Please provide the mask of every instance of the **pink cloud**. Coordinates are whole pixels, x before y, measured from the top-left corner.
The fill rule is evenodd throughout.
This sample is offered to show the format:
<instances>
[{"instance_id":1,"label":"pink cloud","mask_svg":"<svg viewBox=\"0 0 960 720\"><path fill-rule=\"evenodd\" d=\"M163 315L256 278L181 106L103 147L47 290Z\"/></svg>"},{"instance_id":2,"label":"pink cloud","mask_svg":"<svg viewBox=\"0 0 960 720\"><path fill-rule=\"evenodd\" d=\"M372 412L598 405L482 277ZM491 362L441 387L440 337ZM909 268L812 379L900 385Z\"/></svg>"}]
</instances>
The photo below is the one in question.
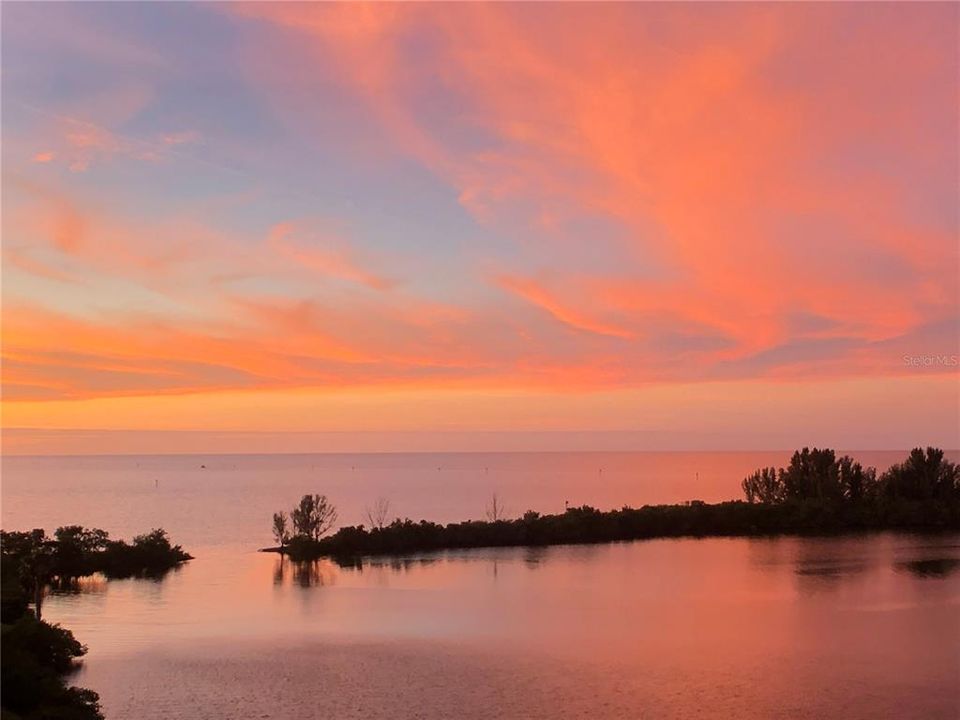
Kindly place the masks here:
<instances>
[{"instance_id":1,"label":"pink cloud","mask_svg":"<svg viewBox=\"0 0 960 720\"><path fill-rule=\"evenodd\" d=\"M717 6L709 21L689 6L557 5L545 14L533 5L364 5L250 4L228 9L285 33L272 51L278 76L254 76L277 117L320 117L332 82L383 131L375 150L415 161L443 184L466 217L506 245L495 258L481 242L455 269L468 287L435 289L453 282L397 283L389 256L368 250L333 223L263 211L263 225L227 232L202 215L173 210L160 221L111 204L108 194L10 185L22 196L4 225L28 239L6 258L16 273L109 280L163 296L163 308L136 314L83 307L68 315L33 297L5 312L9 379L26 399L312 387L430 387L590 389L737 378L899 377L911 371L900 362L901 354L957 343L957 227L926 208L925 188L950 188L956 177L939 175L937 159L955 148L955 139L913 131L937 115L956 117L955 97L927 80L943 58L936 52L918 50L955 11L928 7L918 15L887 6L849 38L830 7ZM202 138L182 128L137 141L113 131L146 107L150 93L128 93L92 122L61 118L45 156L78 172L109 162L166 160ZM318 132L304 140L327 148L332 140Z\"/></svg>"},{"instance_id":2,"label":"pink cloud","mask_svg":"<svg viewBox=\"0 0 960 720\"><path fill-rule=\"evenodd\" d=\"M165 145L174 146L197 143L202 138L198 132L188 130L178 132L165 134L161 136L161 140Z\"/></svg>"},{"instance_id":3,"label":"pink cloud","mask_svg":"<svg viewBox=\"0 0 960 720\"><path fill-rule=\"evenodd\" d=\"M396 284L390 279L363 268L353 257L348 245L337 237L323 233L318 234L303 226L295 223L285 222L274 225L270 230L268 242L272 250L291 260L298 265L313 272L361 284L375 290L387 290ZM302 242L297 238L307 238L309 242Z\"/></svg>"},{"instance_id":4,"label":"pink cloud","mask_svg":"<svg viewBox=\"0 0 960 720\"><path fill-rule=\"evenodd\" d=\"M631 330L588 317L583 311L570 305L566 305L554 297L536 281L513 276L502 276L495 279L496 284L522 298L528 302L544 310L560 322L574 329L596 334L628 339L633 338L635 333Z\"/></svg>"},{"instance_id":5,"label":"pink cloud","mask_svg":"<svg viewBox=\"0 0 960 720\"><path fill-rule=\"evenodd\" d=\"M633 315L641 322L660 308L691 323L709 326L737 340L729 355L745 357L790 341L790 316L799 311L833 317L837 330L869 342L899 336L925 324L958 315L956 222L950 232L934 233L910 205L920 202L911 172L927 172L938 152L956 155L956 137L917 135L932 110L956 118L956 93L915 79L932 76L942 62L940 54L915 50L956 14L945 8L924 13L895 8L873 17L855 38L834 31L846 18L823 8L727 6L703 22L693 7L563 7L546 14L529 7L483 4L455 8L434 6L366 7L245 6L241 12L315 39L317 73L334 60L343 83L368 105L401 152L413 156L453 186L465 207L483 224L543 237L534 276L549 272L559 286L589 289L589 317ZM585 275L574 264L556 265L551 246L572 235L563 222L592 217L616 221L622 231L611 237L581 237L583 258L605 244L647 262L618 266L615 276ZM540 287L515 281L499 285L537 304L570 326L627 335L621 326L598 325ZM441 117L424 109L420 97L445 91L462 100L456 114ZM493 137L490 149L463 148L447 138L478 127ZM857 168L860 156L884 158L903 170L886 174ZM877 281L877 269L896 263L915 270ZM806 55L816 46L818 66L837 67L837 73L810 70ZM290 63L309 63L312 58L291 54ZM822 237L803 238L803 224ZM846 162L853 178L835 173ZM950 183L956 177L933 177L931 182ZM316 75L298 75L307 86ZM427 57L410 52L416 44Z\"/></svg>"}]
</instances>

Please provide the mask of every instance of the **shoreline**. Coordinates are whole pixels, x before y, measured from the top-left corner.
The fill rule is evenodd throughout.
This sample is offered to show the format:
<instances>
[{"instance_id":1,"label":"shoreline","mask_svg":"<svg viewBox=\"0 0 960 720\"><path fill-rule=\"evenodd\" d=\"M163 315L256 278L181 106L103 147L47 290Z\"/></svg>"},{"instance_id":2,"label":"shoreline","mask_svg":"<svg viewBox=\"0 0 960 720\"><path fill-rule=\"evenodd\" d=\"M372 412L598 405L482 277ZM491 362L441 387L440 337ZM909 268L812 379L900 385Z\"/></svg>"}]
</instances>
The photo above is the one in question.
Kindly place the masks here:
<instances>
[{"instance_id":1,"label":"shoreline","mask_svg":"<svg viewBox=\"0 0 960 720\"><path fill-rule=\"evenodd\" d=\"M960 527L927 528L923 527L874 528L830 531L791 531L756 533L661 535L625 539L575 542L576 541L539 544L496 544L461 546L450 546L419 550L374 552L344 555L332 555L324 554L306 557L296 556L278 546L258 548L255 552L278 555L296 563L316 561L322 559L332 560L341 567L357 565L360 561L387 558L394 559L407 558L462 551L509 549L540 549L553 548L620 545L650 541L667 540L749 539L756 540L795 539L864 539L887 534L900 536L937 537L951 534L960 536Z\"/></svg>"},{"instance_id":2,"label":"shoreline","mask_svg":"<svg viewBox=\"0 0 960 720\"><path fill-rule=\"evenodd\" d=\"M398 520L384 527L367 530L363 526L345 527L320 540L295 538L285 545L260 548L258 552L276 553L296 561L330 558L347 561L361 557L394 556L436 551L485 548L604 544L654 539L725 537L830 537L895 532L910 534L940 534L960 531L960 501L901 501L878 507L874 505L806 500L769 505L736 501L712 504L693 502L688 504L649 506L602 511L587 506L569 509L562 514L540 515L529 510L523 517L511 520L482 521L470 520L443 525L427 521Z\"/></svg>"}]
</instances>

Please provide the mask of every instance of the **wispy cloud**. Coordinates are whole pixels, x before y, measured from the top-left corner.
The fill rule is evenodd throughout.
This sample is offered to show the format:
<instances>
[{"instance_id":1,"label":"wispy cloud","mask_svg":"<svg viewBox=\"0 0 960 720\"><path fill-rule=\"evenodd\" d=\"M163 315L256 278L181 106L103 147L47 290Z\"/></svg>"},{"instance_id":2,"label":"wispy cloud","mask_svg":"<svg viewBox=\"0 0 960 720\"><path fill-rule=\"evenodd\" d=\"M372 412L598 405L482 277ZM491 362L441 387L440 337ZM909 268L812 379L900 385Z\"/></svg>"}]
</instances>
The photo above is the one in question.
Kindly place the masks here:
<instances>
[{"instance_id":1,"label":"wispy cloud","mask_svg":"<svg viewBox=\"0 0 960 720\"><path fill-rule=\"evenodd\" d=\"M635 333L631 330L588 317L583 310L563 303L554 297L541 285L534 280L512 276L500 276L494 280L501 287L517 295L532 304L541 308L562 323L574 329L596 334L628 339L634 337ZM580 302L583 303L589 299L583 297Z\"/></svg>"},{"instance_id":2,"label":"wispy cloud","mask_svg":"<svg viewBox=\"0 0 960 720\"><path fill-rule=\"evenodd\" d=\"M306 269L316 273L361 284L375 290L387 290L395 284L392 280L361 267L349 248L349 244L333 234L324 232L316 233L302 223L285 222L274 225L270 230L268 240L270 249L280 254Z\"/></svg>"},{"instance_id":3,"label":"wispy cloud","mask_svg":"<svg viewBox=\"0 0 960 720\"><path fill-rule=\"evenodd\" d=\"M137 57L134 42L119 37L114 49L141 70L105 72L99 60L86 71L84 90L55 100L38 93L5 158L4 345L11 395L25 400L303 388L539 388L555 393L687 382L905 377L902 354L947 351L958 344L957 71L942 61L956 49L956 6L882 7L717 5L710 13L686 5L360 4L251 3L216 7L230 16L232 55ZM81 65L104 28L85 28L85 40L71 40L55 34ZM215 103L196 89L223 87ZM154 49L173 42L162 34L150 37Z\"/></svg>"}]
</instances>

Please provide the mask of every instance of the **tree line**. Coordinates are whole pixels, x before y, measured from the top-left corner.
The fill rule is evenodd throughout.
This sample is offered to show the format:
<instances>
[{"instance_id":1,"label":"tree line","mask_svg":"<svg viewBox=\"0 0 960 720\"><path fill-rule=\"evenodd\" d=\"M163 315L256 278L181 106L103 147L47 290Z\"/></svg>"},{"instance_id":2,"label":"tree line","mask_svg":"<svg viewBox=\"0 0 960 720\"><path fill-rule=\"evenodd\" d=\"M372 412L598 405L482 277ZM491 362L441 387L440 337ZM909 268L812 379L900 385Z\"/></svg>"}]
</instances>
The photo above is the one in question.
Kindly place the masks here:
<instances>
[{"instance_id":1,"label":"tree line","mask_svg":"<svg viewBox=\"0 0 960 720\"><path fill-rule=\"evenodd\" d=\"M805 449L795 452L787 468L761 468L745 479L742 485L746 499L710 504L695 500L684 504L647 506L603 511L589 506L571 507L561 514L543 514L530 510L518 518L506 518L501 500L495 496L485 511L487 519L445 524L396 518L386 523L386 510L374 516L368 511L369 525L346 526L327 536L334 522L321 522L321 518L336 517L336 510L322 494L297 507L313 508L291 531L274 515L274 534L280 547L269 548L299 560L328 556L350 562L349 558L361 555L396 554L452 548L590 543L651 538L655 537L827 533L890 529L934 531L960 529L960 469L945 459L942 449L914 449L904 462L895 465L881 475L846 456L838 458L832 449Z\"/></svg>"},{"instance_id":2,"label":"tree line","mask_svg":"<svg viewBox=\"0 0 960 720\"><path fill-rule=\"evenodd\" d=\"M838 457L833 449L805 448L795 452L786 468L762 467L743 480L742 487L747 502L771 505L800 500L823 500L862 503L895 502L899 500L914 501L956 500L960 494L960 470L956 464L947 460L942 449L928 447L913 449L904 461L894 465L879 476L873 467L864 467L849 456Z\"/></svg>"}]
</instances>

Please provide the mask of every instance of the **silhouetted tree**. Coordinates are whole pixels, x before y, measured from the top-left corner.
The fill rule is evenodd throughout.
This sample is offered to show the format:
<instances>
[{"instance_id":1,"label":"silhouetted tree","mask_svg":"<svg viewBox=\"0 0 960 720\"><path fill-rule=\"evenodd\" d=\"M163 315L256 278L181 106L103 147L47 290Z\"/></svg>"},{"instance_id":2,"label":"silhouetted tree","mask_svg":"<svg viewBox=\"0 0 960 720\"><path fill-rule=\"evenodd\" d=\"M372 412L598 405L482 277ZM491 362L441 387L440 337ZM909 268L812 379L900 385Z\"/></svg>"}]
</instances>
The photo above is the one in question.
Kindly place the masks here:
<instances>
[{"instance_id":1,"label":"silhouetted tree","mask_svg":"<svg viewBox=\"0 0 960 720\"><path fill-rule=\"evenodd\" d=\"M87 528L77 525L59 527L54 534L61 552L65 546L76 547L81 553L90 553L99 551L105 548L109 538L108 533L102 529L92 528Z\"/></svg>"},{"instance_id":2,"label":"silhouetted tree","mask_svg":"<svg viewBox=\"0 0 960 720\"><path fill-rule=\"evenodd\" d=\"M373 505L366 508L365 513L371 528L382 529L388 524L389 518L390 501L386 498L380 497L375 501Z\"/></svg>"},{"instance_id":3,"label":"silhouetted tree","mask_svg":"<svg viewBox=\"0 0 960 720\"><path fill-rule=\"evenodd\" d=\"M90 529L77 525L59 527L54 534L57 546L54 562L53 573L61 579L67 579L89 574L92 570L91 563L93 563L95 554L99 553L107 547L109 536L106 531L94 528Z\"/></svg>"},{"instance_id":4,"label":"silhouetted tree","mask_svg":"<svg viewBox=\"0 0 960 720\"><path fill-rule=\"evenodd\" d=\"M38 529L28 533L0 531L4 563L12 563L28 576L23 587L34 586L29 577L41 577L44 585L55 578L62 581L101 572L110 577L125 577L142 574L155 577L192 558L178 545L172 545L165 531L160 529L135 537L132 544L119 540L110 540L106 531L75 526L57 528L54 539L47 538L43 530Z\"/></svg>"},{"instance_id":5,"label":"silhouetted tree","mask_svg":"<svg viewBox=\"0 0 960 720\"><path fill-rule=\"evenodd\" d=\"M75 659L85 654L87 650L67 629L41 621L27 613L14 622L4 624L2 630L3 653L0 657L0 668L2 672L2 690L0 714L4 718L80 720L102 720L97 692L73 686L65 678L75 667Z\"/></svg>"},{"instance_id":6,"label":"silhouetted tree","mask_svg":"<svg viewBox=\"0 0 960 720\"><path fill-rule=\"evenodd\" d=\"M783 501L784 491L782 479L774 467L769 467L758 470L743 480L742 487L746 498L749 503L774 504Z\"/></svg>"},{"instance_id":7,"label":"silhouetted tree","mask_svg":"<svg viewBox=\"0 0 960 720\"><path fill-rule=\"evenodd\" d=\"M0 545L2 549L5 574L5 585L14 575L17 579L18 584L24 598L33 602L36 620L42 619L42 606L45 589L55 575L56 551L57 543L49 538L43 529L35 529L28 532L0 532Z\"/></svg>"},{"instance_id":8,"label":"silhouetted tree","mask_svg":"<svg viewBox=\"0 0 960 720\"><path fill-rule=\"evenodd\" d=\"M272 530L274 537L279 545L286 545L290 538L288 523L288 518L285 512L281 511L273 514L273 525Z\"/></svg>"},{"instance_id":9,"label":"silhouetted tree","mask_svg":"<svg viewBox=\"0 0 960 720\"><path fill-rule=\"evenodd\" d=\"M136 575L144 575L157 578L186 560L192 559L179 545L172 545L165 530L156 528L150 532L134 537L132 544L128 544L122 540L108 541L105 549L98 560L100 570L112 577L128 577Z\"/></svg>"},{"instance_id":10,"label":"silhouetted tree","mask_svg":"<svg viewBox=\"0 0 960 720\"><path fill-rule=\"evenodd\" d=\"M496 493L493 493L490 501L488 502L485 513L487 519L491 522L496 522L505 518L505 509L501 501Z\"/></svg>"},{"instance_id":11,"label":"silhouetted tree","mask_svg":"<svg viewBox=\"0 0 960 720\"><path fill-rule=\"evenodd\" d=\"M843 497L855 503L875 496L877 482L875 469L871 467L864 469L860 463L847 456L842 456L838 462L838 477Z\"/></svg>"},{"instance_id":12,"label":"silhouetted tree","mask_svg":"<svg viewBox=\"0 0 960 720\"><path fill-rule=\"evenodd\" d=\"M863 466L848 455L837 459L834 451L829 449L804 449L794 453L787 468L776 471L772 468L761 469L744 479L742 486L747 503L777 504L786 501L833 501L844 500L859 504L877 502L879 498L925 502L948 500L960 500L960 466L945 459L943 450L936 448L914 448L904 462L894 465L878 477L875 468ZM887 510L895 513L890 518L899 517L902 523L910 524L916 520L903 505L895 507L888 503Z\"/></svg>"},{"instance_id":13,"label":"silhouetted tree","mask_svg":"<svg viewBox=\"0 0 960 720\"><path fill-rule=\"evenodd\" d=\"M49 540L37 545L23 557L21 568L23 585L31 589L33 597L35 615L37 620L42 620L42 605L46 587L52 579L54 566L54 556L53 545Z\"/></svg>"},{"instance_id":14,"label":"silhouetted tree","mask_svg":"<svg viewBox=\"0 0 960 720\"><path fill-rule=\"evenodd\" d=\"M325 495L313 495L307 494L302 497L300 503L291 511L290 516L295 532L298 536L316 541L332 528L338 517L337 509L329 503Z\"/></svg>"},{"instance_id":15,"label":"silhouetted tree","mask_svg":"<svg viewBox=\"0 0 960 720\"><path fill-rule=\"evenodd\" d=\"M946 499L960 495L960 468L955 464L944 459L944 450L928 447L925 452L922 448L914 448L904 463L892 466L881 478L885 495L914 500Z\"/></svg>"},{"instance_id":16,"label":"silhouetted tree","mask_svg":"<svg viewBox=\"0 0 960 720\"><path fill-rule=\"evenodd\" d=\"M841 496L838 468L834 451L830 449L805 448L794 453L788 466L782 474L783 487L786 498L803 499L815 498L822 499L834 499Z\"/></svg>"}]
</instances>

